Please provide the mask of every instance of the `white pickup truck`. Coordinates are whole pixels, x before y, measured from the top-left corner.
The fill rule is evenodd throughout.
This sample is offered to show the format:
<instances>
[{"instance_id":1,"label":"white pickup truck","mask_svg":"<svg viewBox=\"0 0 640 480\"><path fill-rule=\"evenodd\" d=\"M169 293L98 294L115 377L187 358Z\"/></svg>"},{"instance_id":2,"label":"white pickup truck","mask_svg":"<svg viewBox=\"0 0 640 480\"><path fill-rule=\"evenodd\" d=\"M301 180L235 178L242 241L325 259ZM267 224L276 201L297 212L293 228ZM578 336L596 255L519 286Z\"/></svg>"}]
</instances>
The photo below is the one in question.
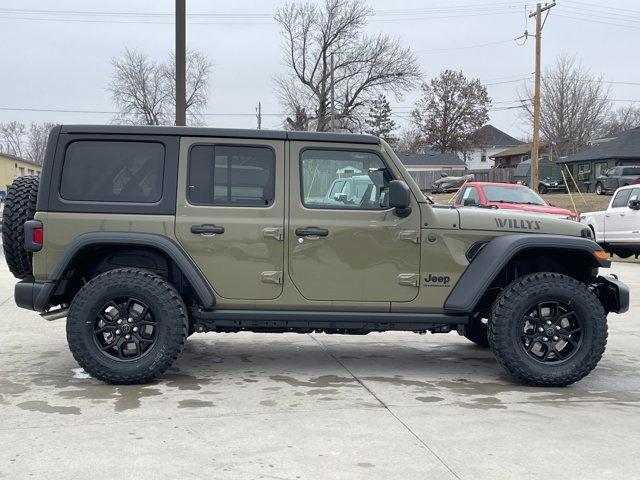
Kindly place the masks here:
<instances>
[{"instance_id":1,"label":"white pickup truck","mask_svg":"<svg viewBox=\"0 0 640 480\"><path fill-rule=\"evenodd\" d=\"M580 221L591 228L595 241L601 245L605 251L619 256L623 258L640 255L640 185L628 185L616 190L606 211L587 212L580 215Z\"/></svg>"}]
</instances>

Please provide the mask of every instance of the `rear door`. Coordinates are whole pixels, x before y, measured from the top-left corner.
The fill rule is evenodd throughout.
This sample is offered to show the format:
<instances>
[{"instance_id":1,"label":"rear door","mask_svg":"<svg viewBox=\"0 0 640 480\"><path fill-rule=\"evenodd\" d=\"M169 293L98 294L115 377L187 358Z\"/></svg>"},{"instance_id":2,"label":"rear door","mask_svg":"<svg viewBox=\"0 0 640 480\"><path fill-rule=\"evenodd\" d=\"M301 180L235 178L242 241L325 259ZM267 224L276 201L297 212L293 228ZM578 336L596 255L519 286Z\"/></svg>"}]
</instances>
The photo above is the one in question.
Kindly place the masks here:
<instances>
[{"instance_id":1,"label":"rear door","mask_svg":"<svg viewBox=\"0 0 640 480\"><path fill-rule=\"evenodd\" d=\"M380 309L389 309L388 301L409 301L416 297L419 288L420 234L420 211L414 198L411 212L404 218L398 217L391 208L385 206L388 182L393 177L379 152L364 145L338 145L290 142L290 219L288 228L289 256L289 273L296 288L307 299L339 302L380 302ZM336 179L352 177L348 182L357 186L353 195L345 196L341 202L328 197L327 192Z\"/></svg>"},{"instance_id":2,"label":"rear door","mask_svg":"<svg viewBox=\"0 0 640 480\"><path fill-rule=\"evenodd\" d=\"M640 211L629 208L629 202L632 200L636 200L640 199L640 188L634 188L629 190L630 194L625 207L619 214L621 230L619 240L620 241L625 243L636 244L640 243Z\"/></svg>"},{"instance_id":3,"label":"rear door","mask_svg":"<svg viewBox=\"0 0 640 480\"><path fill-rule=\"evenodd\" d=\"M178 197L176 217L176 237L206 277L219 297L231 299L274 299L282 293L285 197L284 190L284 140L248 140L217 138L181 138Z\"/></svg>"}]
</instances>

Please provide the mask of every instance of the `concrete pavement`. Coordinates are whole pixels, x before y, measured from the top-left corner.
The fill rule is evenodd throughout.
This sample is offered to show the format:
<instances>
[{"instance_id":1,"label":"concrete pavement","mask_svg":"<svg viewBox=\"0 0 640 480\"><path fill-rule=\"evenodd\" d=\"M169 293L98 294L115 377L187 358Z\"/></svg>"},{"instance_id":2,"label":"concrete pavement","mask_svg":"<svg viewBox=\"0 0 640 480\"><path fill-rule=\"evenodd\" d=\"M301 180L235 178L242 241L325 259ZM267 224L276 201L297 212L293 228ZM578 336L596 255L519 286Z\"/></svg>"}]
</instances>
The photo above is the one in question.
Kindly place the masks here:
<instances>
[{"instance_id":1,"label":"concrete pavement","mask_svg":"<svg viewBox=\"0 0 640 480\"><path fill-rule=\"evenodd\" d=\"M208 334L191 336L181 357L164 378L145 386L108 386L88 377L75 363L66 345L64 320L48 323L32 312L17 309L12 298L14 280L0 258L0 478L99 479L125 478L238 479L537 479L541 478L628 479L640 477L640 297L633 294L631 313L610 316L609 346L599 367L583 381L564 389L529 388L514 383L494 361L492 354L453 334L421 336L405 332L349 336L282 334ZM615 263L614 272L640 292L640 265Z\"/></svg>"}]
</instances>

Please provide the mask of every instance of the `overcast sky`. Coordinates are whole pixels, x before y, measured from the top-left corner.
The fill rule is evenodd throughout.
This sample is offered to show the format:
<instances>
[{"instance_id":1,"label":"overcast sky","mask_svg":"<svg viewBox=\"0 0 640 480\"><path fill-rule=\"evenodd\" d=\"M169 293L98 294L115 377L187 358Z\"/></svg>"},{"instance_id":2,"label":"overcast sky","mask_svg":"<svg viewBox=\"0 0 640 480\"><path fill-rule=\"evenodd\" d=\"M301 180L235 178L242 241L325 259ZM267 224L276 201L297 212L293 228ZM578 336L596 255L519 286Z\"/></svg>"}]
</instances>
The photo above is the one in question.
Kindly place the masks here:
<instances>
[{"instance_id":1,"label":"overcast sky","mask_svg":"<svg viewBox=\"0 0 640 480\"><path fill-rule=\"evenodd\" d=\"M111 73L110 59L120 55L126 47L137 49L158 60L164 59L174 47L173 0L117 0L101 1L79 0L0 0L0 49L2 57L0 76L0 121L49 121L61 123L110 123L114 109L107 88ZM534 69L534 40L532 36L522 47L511 41L525 30L534 31L534 21L526 19L525 13L535 6L532 2L461 0L447 1L369 0L369 4L375 13L366 29L370 33L382 32L397 38L415 52L426 80L446 69L460 69L468 76L482 79L493 101L490 123L517 137L531 135L515 105ZM274 97L272 78L283 71L281 31L273 20L273 12L285 2L269 0L255 1L187 0L187 45L208 54L214 64L206 120L209 126L256 128L255 106L262 101L263 128L279 128L282 122L281 109ZM632 101L640 102L640 64L638 60L638 45L640 38L640 2L632 0L602 2L558 0L547 21L543 35L543 67L551 64L558 55L566 52L577 55L585 66L609 80L616 107ZM409 92L402 99L390 98L396 120L402 126L419 92ZM99 111L107 113L49 112L45 110Z\"/></svg>"}]
</instances>

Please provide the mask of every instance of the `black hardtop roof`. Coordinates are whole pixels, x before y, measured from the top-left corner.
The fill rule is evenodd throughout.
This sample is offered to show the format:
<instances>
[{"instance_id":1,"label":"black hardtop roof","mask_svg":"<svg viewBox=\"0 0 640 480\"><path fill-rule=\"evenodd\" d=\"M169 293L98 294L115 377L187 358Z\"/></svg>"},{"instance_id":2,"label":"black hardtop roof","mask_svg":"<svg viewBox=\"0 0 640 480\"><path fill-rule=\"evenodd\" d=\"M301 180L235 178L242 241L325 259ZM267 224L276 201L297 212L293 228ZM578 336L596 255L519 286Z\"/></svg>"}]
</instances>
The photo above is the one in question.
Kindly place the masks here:
<instances>
[{"instance_id":1,"label":"black hardtop roof","mask_svg":"<svg viewBox=\"0 0 640 480\"><path fill-rule=\"evenodd\" d=\"M380 144L380 139L372 135L318 132L271 130L214 128L171 126L90 125L62 125L60 132L64 134L101 134L124 135L160 135L165 136L170 135L181 136L262 139L345 143L374 144Z\"/></svg>"}]
</instances>

